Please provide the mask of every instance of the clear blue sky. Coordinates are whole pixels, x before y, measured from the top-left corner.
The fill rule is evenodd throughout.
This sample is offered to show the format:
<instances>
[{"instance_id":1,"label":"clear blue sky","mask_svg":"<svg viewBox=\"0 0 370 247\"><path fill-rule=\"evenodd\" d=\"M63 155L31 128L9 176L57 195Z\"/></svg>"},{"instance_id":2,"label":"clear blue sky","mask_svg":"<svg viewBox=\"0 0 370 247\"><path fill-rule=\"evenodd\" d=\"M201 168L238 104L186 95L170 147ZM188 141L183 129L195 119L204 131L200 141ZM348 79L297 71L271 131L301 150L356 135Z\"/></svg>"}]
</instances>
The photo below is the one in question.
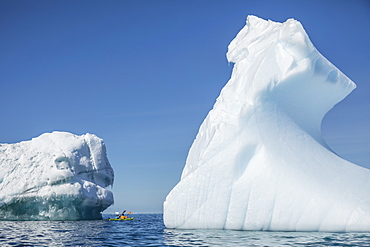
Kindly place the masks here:
<instances>
[{"instance_id":1,"label":"clear blue sky","mask_svg":"<svg viewBox=\"0 0 370 247\"><path fill-rule=\"evenodd\" d=\"M105 212L109 213L125 209L137 212L161 212L164 198L179 180L190 147L204 118L212 107L221 89L229 79L232 69L225 57L228 45L245 23L246 16L252 14L263 18L281 22L293 17L301 22L318 50L358 85L357 89L326 116L323 125L323 134L329 145L341 156L355 163L370 168L370 0L309 0L273 1L247 0L239 1L191 0L169 1L141 0L59 0L0 0L0 98L1 102L0 143L12 143L30 139L43 133L56 130L72 132L76 134L93 133L104 139L108 153L108 157L115 171L115 183L113 189L116 203Z\"/></svg>"}]
</instances>

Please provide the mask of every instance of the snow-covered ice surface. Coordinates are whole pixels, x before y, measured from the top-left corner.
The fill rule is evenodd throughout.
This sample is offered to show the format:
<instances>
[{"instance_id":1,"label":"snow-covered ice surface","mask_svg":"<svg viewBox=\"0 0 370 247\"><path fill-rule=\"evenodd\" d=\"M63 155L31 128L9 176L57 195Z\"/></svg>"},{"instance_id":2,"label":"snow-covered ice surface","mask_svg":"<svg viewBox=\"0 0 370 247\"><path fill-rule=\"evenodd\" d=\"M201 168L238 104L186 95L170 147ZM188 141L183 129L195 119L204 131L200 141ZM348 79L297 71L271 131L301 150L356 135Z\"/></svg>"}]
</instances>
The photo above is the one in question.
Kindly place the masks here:
<instances>
[{"instance_id":1,"label":"snow-covered ice surface","mask_svg":"<svg viewBox=\"0 0 370 247\"><path fill-rule=\"evenodd\" d=\"M229 45L227 57L230 62L235 63L231 78L222 90L214 106L202 124L191 148L180 181L168 195L164 204L164 222L167 228L189 228L286 231L370 231L370 171L345 160L333 152L324 141L321 134L321 123L324 116L332 107L343 99L355 88L355 84L318 52L309 39L300 22L290 19L283 23L268 21L252 16L248 16L246 25Z\"/></svg>"},{"instance_id":2,"label":"snow-covered ice surface","mask_svg":"<svg viewBox=\"0 0 370 247\"><path fill-rule=\"evenodd\" d=\"M0 220L69 220L92 219L101 219L101 212L113 203L113 193L105 188L113 184L114 172L107 158L106 150L103 140L92 134L87 134L80 136L65 132L53 132L44 134L34 139L13 144L0 144Z\"/></svg>"}]
</instances>

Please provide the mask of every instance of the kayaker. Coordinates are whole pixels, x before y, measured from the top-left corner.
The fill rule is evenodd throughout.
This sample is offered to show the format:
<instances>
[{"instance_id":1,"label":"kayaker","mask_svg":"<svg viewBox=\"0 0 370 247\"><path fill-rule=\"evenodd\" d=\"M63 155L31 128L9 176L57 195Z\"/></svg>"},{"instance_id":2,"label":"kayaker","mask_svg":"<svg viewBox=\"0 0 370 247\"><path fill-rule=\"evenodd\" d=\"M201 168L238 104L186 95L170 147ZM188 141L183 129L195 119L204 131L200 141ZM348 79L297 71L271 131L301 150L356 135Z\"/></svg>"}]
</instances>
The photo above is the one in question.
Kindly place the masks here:
<instances>
[{"instance_id":1,"label":"kayaker","mask_svg":"<svg viewBox=\"0 0 370 247\"><path fill-rule=\"evenodd\" d=\"M120 217L119 212L115 212L116 218L116 219L120 219Z\"/></svg>"},{"instance_id":2,"label":"kayaker","mask_svg":"<svg viewBox=\"0 0 370 247\"><path fill-rule=\"evenodd\" d=\"M124 214L126 211L125 209L122 213L122 216L121 214L120 219L125 219L129 217L124 215Z\"/></svg>"}]
</instances>

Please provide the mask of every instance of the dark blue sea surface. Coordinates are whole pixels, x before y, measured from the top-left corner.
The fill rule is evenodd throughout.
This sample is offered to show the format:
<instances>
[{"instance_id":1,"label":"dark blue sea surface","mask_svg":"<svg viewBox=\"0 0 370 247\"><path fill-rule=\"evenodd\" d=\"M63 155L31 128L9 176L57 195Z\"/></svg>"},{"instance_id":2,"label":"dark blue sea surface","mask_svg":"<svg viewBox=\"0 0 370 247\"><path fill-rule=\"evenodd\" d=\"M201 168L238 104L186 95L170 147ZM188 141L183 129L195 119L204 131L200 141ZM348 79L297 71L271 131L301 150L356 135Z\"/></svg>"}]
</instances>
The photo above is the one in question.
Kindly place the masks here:
<instances>
[{"instance_id":1,"label":"dark blue sea surface","mask_svg":"<svg viewBox=\"0 0 370 247\"><path fill-rule=\"evenodd\" d=\"M79 221L0 221L0 246L222 246L226 247L231 246L350 246L370 246L370 233L333 233L311 232L270 232L248 231L214 230L182 230L166 229L163 223L162 214L134 214L134 221L110 221L105 219L114 215L104 215L105 220Z\"/></svg>"}]
</instances>

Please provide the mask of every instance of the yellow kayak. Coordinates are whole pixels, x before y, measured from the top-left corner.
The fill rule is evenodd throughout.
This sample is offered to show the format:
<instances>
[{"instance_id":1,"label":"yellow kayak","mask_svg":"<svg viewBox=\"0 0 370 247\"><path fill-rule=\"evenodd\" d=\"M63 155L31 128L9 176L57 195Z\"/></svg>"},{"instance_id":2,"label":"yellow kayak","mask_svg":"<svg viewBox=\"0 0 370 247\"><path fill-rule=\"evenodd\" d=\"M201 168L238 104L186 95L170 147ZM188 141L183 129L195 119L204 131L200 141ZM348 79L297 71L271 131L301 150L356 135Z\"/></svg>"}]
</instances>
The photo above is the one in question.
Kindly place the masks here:
<instances>
[{"instance_id":1,"label":"yellow kayak","mask_svg":"<svg viewBox=\"0 0 370 247\"><path fill-rule=\"evenodd\" d=\"M119 221L132 220L135 218L133 217L129 218L121 219L112 218L107 219L110 221Z\"/></svg>"}]
</instances>

